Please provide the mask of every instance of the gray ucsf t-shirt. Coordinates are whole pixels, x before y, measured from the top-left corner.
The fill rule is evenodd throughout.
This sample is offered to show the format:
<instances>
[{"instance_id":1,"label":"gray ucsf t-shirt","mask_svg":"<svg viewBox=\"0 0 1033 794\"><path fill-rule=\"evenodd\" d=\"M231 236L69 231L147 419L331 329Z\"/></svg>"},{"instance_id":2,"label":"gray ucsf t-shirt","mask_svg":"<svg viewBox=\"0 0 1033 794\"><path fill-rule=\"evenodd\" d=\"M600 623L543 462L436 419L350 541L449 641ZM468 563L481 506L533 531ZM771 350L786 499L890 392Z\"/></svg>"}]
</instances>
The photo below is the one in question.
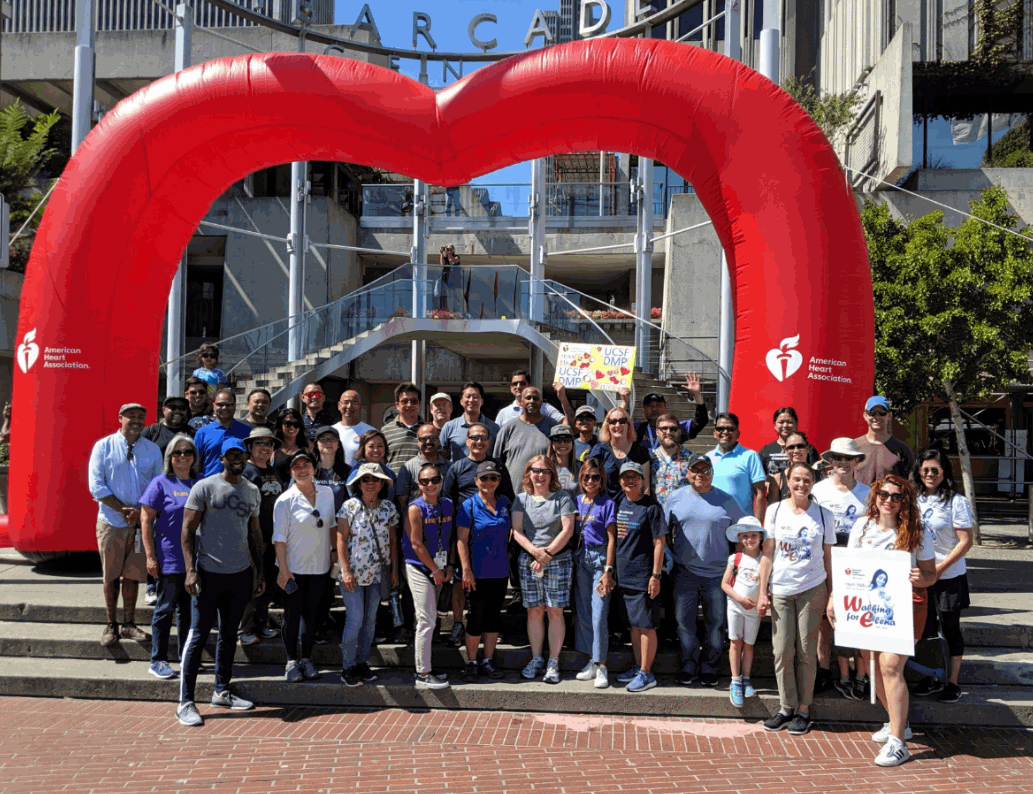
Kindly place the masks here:
<instances>
[{"instance_id":1,"label":"gray ucsf t-shirt","mask_svg":"<svg viewBox=\"0 0 1033 794\"><path fill-rule=\"evenodd\" d=\"M204 512L196 536L195 554L197 567L207 572L226 574L238 573L250 567L251 561L248 546L249 519L260 515L261 497L258 487L246 480L234 484L227 482L220 473L200 480L191 489L185 505L186 509Z\"/></svg>"},{"instance_id":2,"label":"gray ucsf t-shirt","mask_svg":"<svg viewBox=\"0 0 1033 794\"><path fill-rule=\"evenodd\" d=\"M518 494L511 512L523 514L522 523L523 532L533 545L539 548L545 547L554 540L562 531L561 517L578 513L569 492L560 489L540 503L532 496L526 492ZM570 543L559 553L554 556L558 558L570 552Z\"/></svg>"}]
</instances>

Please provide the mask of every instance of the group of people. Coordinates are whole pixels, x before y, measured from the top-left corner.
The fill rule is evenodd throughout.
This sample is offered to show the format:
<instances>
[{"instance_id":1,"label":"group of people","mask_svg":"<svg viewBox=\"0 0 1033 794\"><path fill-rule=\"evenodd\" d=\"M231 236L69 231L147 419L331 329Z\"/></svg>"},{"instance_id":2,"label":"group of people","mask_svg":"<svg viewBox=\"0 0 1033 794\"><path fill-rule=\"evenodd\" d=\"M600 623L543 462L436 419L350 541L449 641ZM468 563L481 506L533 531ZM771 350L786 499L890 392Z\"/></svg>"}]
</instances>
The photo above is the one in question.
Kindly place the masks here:
<instances>
[{"instance_id":1,"label":"group of people","mask_svg":"<svg viewBox=\"0 0 1033 794\"><path fill-rule=\"evenodd\" d=\"M728 412L714 416L712 451L696 455L685 445L710 423L697 375L689 373L685 385L697 408L689 419L672 416L661 394L646 394L636 423L626 391L599 423L591 405L573 409L562 386L556 386L561 411L546 403L524 370L509 378L514 400L491 420L482 413L486 392L476 381L462 384L457 412L448 393L433 394L423 422L420 389L406 382L394 390L394 417L379 429L361 421L361 395L347 389L333 416L320 383L304 386L301 411L286 408L271 420L269 392L253 390L241 421L232 390L208 387L201 377L188 380L185 396L165 400L162 421L146 426L146 407L122 405L119 431L96 442L90 461L90 490L100 503L97 528L108 620L101 642L148 638L134 622L137 582L155 578L151 673L163 679L176 676L167 659L174 617L180 642L180 722L201 725L193 693L203 645L218 622L214 706L252 708L229 689L235 645L280 637L286 652L286 680L296 683L321 676L311 659L313 645L330 631L335 586L346 609L341 635L342 680L348 687L374 683L371 652L377 634L411 637L415 650L414 687L448 688L450 678L432 663L443 588L451 585L452 641L466 648L463 682L502 679L494 658L508 592L524 608L531 658L520 675L554 684L562 679L559 657L572 610L573 645L586 661L576 678L604 689L616 681L635 693L654 688L658 632L670 625L681 651L680 685L714 687L726 638L730 641L730 702L739 707L756 694L750 678L760 618L770 613L780 709L764 726L806 734L817 676L827 677L845 697L861 697L871 680L891 719L875 737L885 745L876 762L889 766L907 760L907 697L901 656L836 648L838 669L831 671L831 548L835 545L911 552L917 635L941 625L953 658L947 681L924 680L914 694L956 701L963 646L959 618L969 599L963 564L972 522L967 500L957 492L946 454L933 448L917 455L891 435L892 413L884 397L871 398L863 410L868 432L857 438L838 438L820 455L809 443L791 406L774 412L775 441L755 453L739 444L739 418ZM635 661L631 669L611 675L608 664L612 622L629 631ZM268 612L273 600L284 610L278 628ZM115 621L119 587L125 619ZM377 625L378 612L392 615L387 627Z\"/></svg>"}]
</instances>

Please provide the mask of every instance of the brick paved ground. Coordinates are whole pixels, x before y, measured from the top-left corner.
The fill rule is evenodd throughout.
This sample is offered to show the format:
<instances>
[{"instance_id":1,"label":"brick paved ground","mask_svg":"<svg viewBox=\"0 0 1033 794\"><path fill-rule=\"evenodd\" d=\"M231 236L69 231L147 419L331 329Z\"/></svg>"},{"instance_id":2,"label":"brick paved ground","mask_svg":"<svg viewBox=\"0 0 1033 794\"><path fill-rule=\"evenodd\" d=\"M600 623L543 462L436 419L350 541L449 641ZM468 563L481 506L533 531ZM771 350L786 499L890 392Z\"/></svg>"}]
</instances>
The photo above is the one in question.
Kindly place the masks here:
<instances>
[{"instance_id":1,"label":"brick paved ground","mask_svg":"<svg viewBox=\"0 0 1033 794\"><path fill-rule=\"evenodd\" d=\"M1033 793L1033 733L1020 730L979 728L916 730L912 760L901 768L883 770L871 764L877 747L868 738L872 726L838 725L814 730L805 737L766 733L759 725L728 721L701 721L524 713L368 711L262 707L246 715L200 706L207 723L200 729L183 728L174 720L172 703L0 698L0 792L155 792L217 791L221 794L287 792L489 792L493 794L536 792L768 792L977 792L981 794Z\"/></svg>"}]
</instances>

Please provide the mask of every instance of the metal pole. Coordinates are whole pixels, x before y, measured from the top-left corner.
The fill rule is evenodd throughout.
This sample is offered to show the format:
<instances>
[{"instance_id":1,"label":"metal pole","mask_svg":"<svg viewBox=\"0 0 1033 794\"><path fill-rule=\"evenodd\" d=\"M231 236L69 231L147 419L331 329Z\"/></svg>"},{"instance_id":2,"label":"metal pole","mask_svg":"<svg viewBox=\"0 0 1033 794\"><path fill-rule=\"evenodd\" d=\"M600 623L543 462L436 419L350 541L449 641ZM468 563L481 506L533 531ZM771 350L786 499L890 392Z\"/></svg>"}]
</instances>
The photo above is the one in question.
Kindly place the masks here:
<instances>
[{"instance_id":1,"label":"metal pole","mask_svg":"<svg viewBox=\"0 0 1033 794\"><path fill-rule=\"evenodd\" d=\"M184 352L186 269L186 254L179 261L170 290L167 312L166 343L166 358L169 362L166 373L166 397L179 396L183 394L186 367L186 363L182 358ZM192 8L187 4L181 3L176 6L175 23L175 71L181 71L190 65L192 20Z\"/></svg>"},{"instance_id":2,"label":"metal pole","mask_svg":"<svg viewBox=\"0 0 1033 794\"><path fill-rule=\"evenodd\" d=\"M427 315L427 282L428 276L426 243L428 234L428 225L430 212L429 187L424 181L413 180L413 242L411 253L413 280L413 306L412 317L424 319ZM420 393L421 405L425 402L426 341L415 339L412 343L411 364L411 380L417 387Z\"/></svg>"},{"instance_id":3,"label":"metal pole","mask_svg":"<svg viewBox=\"0 0 1033 794\"><path fill-rule=\"evenodd\" d=\"M1033 484L1027 485L1028 513L1028 540L1033 543Z\"/></svg>"},{"instance_id":4,"label":"metal pole","mask_svg":"<svg viewBox=\"0 0 1033 794\"><path fill-rule=\"evenodd\" d=\"M635 239L636 271L635 303L634 312L641 321L636 326L637 365L647 372L647 362L649 343L649 334L650 304L652 289L652 254L653 250L652 231L654 220L652 191L653 187L654 165L653 160L640 156L638 162L638 176L636 184L637 200L637 226Z\"/></svg>"},{"instance_id":5,"label":"metal pole","mask_svg":"<svg viewBox=\"0 0 1033 794\"><path fill-rule=\"evenodd\" d=\"M76 0L76 46L74 52L73 79L73 102L71 148L73 155L90 130L93 105L94 74L93 19L94 0Z\"/></svg>"},{"instance_id":6,"label":"metal pole","mask_svg":"<svg viewBox=\"0 0 1033 794\"><path fill-rule=\"evenodd\" d=\"M779 82L780 64L780 38L778 4L778 0L764 0L763 9L764 14L763 27L760 34L758 71L764 76L777 83Z\"/></svg>"},{"instance_id":7,"label":"metal pole","mask_svg":"<svg viewBox=\"0 0 1033 794\"><path fill-rule=\"evenodd\" d=\"M288 320L289 324L288 339L288 358L292 363L302 358L304 328L300 325L304 309L304 299L306 208L308 194L307 185L307 162L292 162L291 167L291 194L290 233L288 237L289 271ZM304 38L302 34L299 38L299 52L304 52Z\"/></svg>"},{"instance_id":8,"label":"metal pole","mask_svg":"<svg viewBox=\"0 0 1033 794\"><path fill-rule=\"evenodd\" d=\"M726 252L722 250L720 277L720 312L718 364L727 375L718 374L717 391L717 411L728 411L730 396L730 374L733 367L735 326L731 280ZM726 7L727 15L725 21L725 55L733 59L740 60L742 56L741 41L741 15L740 0L730 0Z\"/></svg>"},{"instance_id":9,"label":"metal pole","mask_svg":"<svg viewBox=\"0 0 1033 794\"><path fill-rule=\"evenodd\" d=\"M541 287L541 281L545 278L544 209L545 204L544 187L544 160L536 159L532 161L531 178L531 188L529 200L529 226L530 248L529 267L531 278L529 294L529 319L536 330L541 330L539 326L544 319L544 297ZM543 350L532 345L531 354L531 383L542 389L544 376L544 365Z\"/></svg>"}]
</instances>

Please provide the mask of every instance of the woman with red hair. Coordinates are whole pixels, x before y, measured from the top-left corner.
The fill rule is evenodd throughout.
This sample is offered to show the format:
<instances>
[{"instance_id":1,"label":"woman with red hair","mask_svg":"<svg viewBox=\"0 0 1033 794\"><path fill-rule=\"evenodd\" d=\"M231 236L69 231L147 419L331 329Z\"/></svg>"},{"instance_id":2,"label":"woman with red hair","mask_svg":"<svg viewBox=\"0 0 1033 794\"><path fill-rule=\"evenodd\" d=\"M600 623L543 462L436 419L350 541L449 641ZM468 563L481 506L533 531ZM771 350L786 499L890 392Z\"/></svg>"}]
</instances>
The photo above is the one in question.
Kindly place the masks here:
<instances>
[{"instance_id":1,"label":"woman with red hair","mask_svg":"<svg viewBox=\"0 0 1033 794\"><path fill-rule=\"evenodd\" d=\"M936 580L934 551L921 524L915 490L909 481L894 474L889 474L873 483L869 498L867 514L855 522L846 547L872 551L902 550L910 553L912 566L909 578L912 585L915 637L920 637L925 624L928 601L926 588ZM894 653L865 651L878 697L888 712L889 722L871 736L873 740L885 744L874 762L880 766L898 766L911 757L905 741L911 738L911 730L907 722L909 695L903 676L906 656ZM834 624L833 596L830 592L827 615Z\"/></svg>"}]
</instances>

